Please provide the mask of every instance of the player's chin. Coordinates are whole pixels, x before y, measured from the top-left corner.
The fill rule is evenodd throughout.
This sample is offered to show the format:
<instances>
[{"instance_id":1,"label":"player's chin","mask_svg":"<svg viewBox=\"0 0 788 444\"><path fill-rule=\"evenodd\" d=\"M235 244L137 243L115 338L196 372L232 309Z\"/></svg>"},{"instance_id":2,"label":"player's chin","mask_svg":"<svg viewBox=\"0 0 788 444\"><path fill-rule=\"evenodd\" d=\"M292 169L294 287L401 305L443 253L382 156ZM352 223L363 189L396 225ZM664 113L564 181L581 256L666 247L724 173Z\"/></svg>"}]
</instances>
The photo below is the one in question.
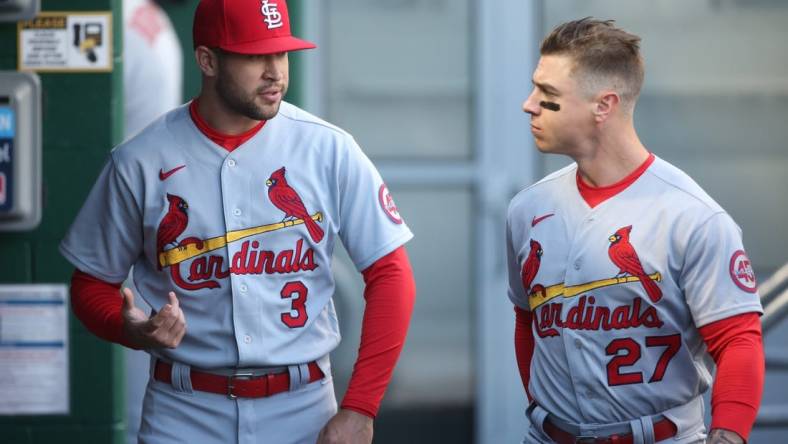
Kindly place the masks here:
<instances>
[{"instance_id":1,"label":"player's chin","mask_svg":"<svg viewBox=\"0 0 788 444\"><path fill-rule=\"evenodd\" d=\"M537 149L539 151L542 153L550 153L552 152L550 144L542 137L535 136L534 138L534 142Z\"/></svg>"},{"instance_id":2,"label":"player's chin","mask_svg":"<svg viewBox=\"0 0 788 444\"><path fill-rule=\"evenodd\" d=\"M278 114L281 103L281 100L273 103L266 103L258 104L257 108L259 120L268 120L274 117Z\"/></svg>"}]
</instances>

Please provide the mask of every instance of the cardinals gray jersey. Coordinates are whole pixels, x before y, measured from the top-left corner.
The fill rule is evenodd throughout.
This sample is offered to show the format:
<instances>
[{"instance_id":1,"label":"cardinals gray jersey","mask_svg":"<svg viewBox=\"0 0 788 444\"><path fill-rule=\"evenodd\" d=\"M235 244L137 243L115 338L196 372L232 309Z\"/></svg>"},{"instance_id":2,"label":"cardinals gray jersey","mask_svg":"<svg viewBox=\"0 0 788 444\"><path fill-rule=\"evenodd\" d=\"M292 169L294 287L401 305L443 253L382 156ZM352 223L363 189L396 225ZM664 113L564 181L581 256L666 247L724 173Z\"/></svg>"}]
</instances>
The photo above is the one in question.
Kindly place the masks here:
<instances>
[{"instance_id":1,"label":"cardinals gray jersey","mask_svg":"<svg viewBox=\"0 0 788 444\"><path fill-rule=\"evenodd\" d=\"M171 111L130 140L115 149L60 248L63 255L80 270L109 282L122 282L133 264L134 279L141 296L155 309L167 304L167 293L175 290L187 322L187 332L178 348L157 351L158 356L202 368L274 366L308 362L327 354L337 345L340 337L332 300L334 285L331 269L332 252L338 237L360 271L412 238L378 172L349 134L283 101L278 114L244 144L230 152L210 141L193 123L186 105Z\"/></svg>"},{"instance_id":2,"label":"cardinals gray jersey","mask_svg":"<svg viewBox=\"0 0 788 444\"><path fill-rule=\"evenodd\" d=\"M690 402L709 387L713 363L697 328L743 312L762 312L752 268L742 245L740 229L725 211L685 174L658 157L634 183L618 194L591 209L578 192L575 164L560 170L518 194L510 204L507 229L509 298L518 306L533 313L532 329L536 344L531 366L530 393L545 410L573 423L611 423L654 414Z\"/></svg>"}]
</instances>

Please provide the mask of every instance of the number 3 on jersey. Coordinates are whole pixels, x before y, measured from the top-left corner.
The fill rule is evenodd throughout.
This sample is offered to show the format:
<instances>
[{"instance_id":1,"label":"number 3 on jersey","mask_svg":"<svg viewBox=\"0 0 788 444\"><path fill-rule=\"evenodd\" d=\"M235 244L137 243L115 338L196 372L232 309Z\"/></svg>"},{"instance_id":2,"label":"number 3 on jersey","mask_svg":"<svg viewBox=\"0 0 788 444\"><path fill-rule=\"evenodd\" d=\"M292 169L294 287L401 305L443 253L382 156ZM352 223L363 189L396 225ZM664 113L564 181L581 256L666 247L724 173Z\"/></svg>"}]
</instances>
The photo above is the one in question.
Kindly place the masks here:
<instances>
[{"instance_id":1,"label":"number 3 on jersey","mask_svg":"<svg viewBox=\"0 0 788 444\"><path fill-rule=\"evenodd\" d=\"M304 326L309 318L306 309L306 304L308 293L307 287L300 281L292 281L285 284L280 293L282 299L291 299L291 307L290 311L281 314L281 321L290 328L299 328Z\"/></svg>"},{"instance_id":2,"label":"number 3 on jersey","mask_svg":"<svg viewBox=\"0 0 788 444\"><path fill-rule=\"evenodd\" d=\"M606 354L613 357L609 362L607 366L608 386L643 383L643 373L638 371L628 372L622 372L620 368L634 365L641 357L641 345L632 338L620 338L611 341L605 349ZM648 382L657 382L663 379L669 363L679 350L681 346L681 334L663 336L650 336L645 338L646 348L659 347L666 347L659 359L651 377ZM618 353L624 351L623 355Z\"/></svg>"}]
</instances>

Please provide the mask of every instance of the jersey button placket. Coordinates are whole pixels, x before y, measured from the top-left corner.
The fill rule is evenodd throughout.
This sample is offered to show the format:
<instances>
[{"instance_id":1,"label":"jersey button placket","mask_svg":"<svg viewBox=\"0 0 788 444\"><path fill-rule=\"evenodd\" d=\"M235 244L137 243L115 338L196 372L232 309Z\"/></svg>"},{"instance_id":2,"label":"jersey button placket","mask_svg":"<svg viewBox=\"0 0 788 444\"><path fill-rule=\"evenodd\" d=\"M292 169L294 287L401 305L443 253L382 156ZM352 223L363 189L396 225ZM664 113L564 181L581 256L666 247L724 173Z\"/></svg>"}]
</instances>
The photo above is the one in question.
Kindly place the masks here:
<instances>
[{"instance_id":1,"label":"jersey button placket","mask_svg":"<svg viewBox=\"0 0 788 444\"><path fill-rule=\"evenodd\" d=\"M565 327L561 332L568 369L567 369L573 385L576 389L575 396L579 412L583 415L588 415L587 408L582 399L588 392L581 389L583 387L588 387L591 378L588 374L587 362L584 356L587 352L583 347L582 330L576 331ZM566 285L584 282L579 272L582 268L583 262L581 258L581 246L584 241L587 228L581 225L576 227L573 240L568 249L568 258L576 258L571 262L567 261L564 281ZM564 305L561 317L566 323L569 310L577 303L579 296L564 299Z\"/></svg>"},{"instance_id":2,"label":"jersey button placket","mask_svg":"<svg viewBox=\"0 0 788 444\"><path fill-rule=\"evenodd\" d=\"M570 329L564 328L561 333L564 351L568 366L568 372L574 386L579 388L587 384L584 378L585 367L584 360L582 356L583 351L575 351L572 349L582 349L577 345L582 344L576 333ZM578 408L583 412L582 400L578 398L582 397L582 392L578 390L574 393L577 399ZM561 316L563 319L568 311L565 307Z\"/></svg>"},{"instance_id":3,"label":"jersey button placket","mask_svg":"<svg viewBox=\"0 0 788 444\"><path fill-rule=\"evenodd\" d=\"M226 231L229 232L249 228L249 222L244 211L247 211L249 197L239 191L247 188L246 180L240 174L240 164L234 158L226 158L221 171L222 197L222 212L224 216ZM232 297L233 313L233 328L240 333L235 336L239 354L239 362L243 364L254 357L254 348L258 348L260 344L254 344L254 338L259 336L259 332L247 315L250 311L249 300L244 297ZM246 294L240 289L243 285L241 276L231 272L228 281L228 288L232 296ZM227 243L226 259L230 265L233 257L241 250L244 240Z\"/></svg>"}]
</instances>

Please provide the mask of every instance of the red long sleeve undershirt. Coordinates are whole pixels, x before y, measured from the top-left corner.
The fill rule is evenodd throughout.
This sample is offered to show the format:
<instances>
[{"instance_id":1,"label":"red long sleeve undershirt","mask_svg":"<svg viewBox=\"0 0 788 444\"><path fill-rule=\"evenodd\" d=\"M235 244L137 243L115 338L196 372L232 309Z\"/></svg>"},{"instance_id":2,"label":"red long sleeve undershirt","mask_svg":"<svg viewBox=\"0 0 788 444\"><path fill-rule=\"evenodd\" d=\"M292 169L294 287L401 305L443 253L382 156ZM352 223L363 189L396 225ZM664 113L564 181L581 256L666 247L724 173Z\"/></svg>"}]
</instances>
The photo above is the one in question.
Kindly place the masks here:
<instances>
[{"instance_id":1,"label":"red long sleeve undershirt","mask_svg":"<svg viewBox=\"0 0 788 444\"><path fill-rule=\"evenodd\" d=\"M718 321L701 327L699 331L707 346L708 351L717 365L717 374L711 397L712 418L711 429L719 428L734 431L747 441L760 406L765 376L765 361L760 320L758 313L746 313Z\"/></svg>"},{"instance_id":2,"label":"red long sleeve undershirt","mask_svg":"<svg viewBox=\"0 0 788 444\"><path fill-rule=\"evenodd\" d=\"M71 304L74 314L90 332L105 340L123 345L130 348L135 348L125 340L123 333L123 320L121 314L123 299L119 292L122 283L110 283L96 278L75 268L71 282Z\"/></svg>"},{"instance_id":3,"label":"red long sleeve undershirt","mask_svg":"<svg viewBox=\"0 0 788 444\"><path fill-rule=\"evenodd\" d=\"M416 289L411 266L403 246L377 261L362 272L366 286L364 293L366 304L362 324L361 339L358 356L346 394L341 404L341 408L353 410L374 418L389 382L394 368L404 344L415 300Z\"/></svg>"},{"instance_id":4,"label":"red long sleeve undershirt","mask_svg":"<svg viewBox=\"0 0 788 444\"><path fill-rule=\"evenodd\" d=\"M519 373L529 402L533 400L528 388L530 377L530 366L535 346L535 340L531 328L531 324L533 316L531 311L524 310L515 306L515 350Z\"/></svg>"},{"instance_id":5,"label":"red long sleeve undershirt","mask_svg":"<svg viewBox=\"0 0 788 444\"><path fill-rule=\"evenodd\" d=\"M743 439L747 440L753 424L761 401L765 370L763 347L759 316L755 313L745 313L711 323L698 329L709 351L717 366L716 378L712 388L712 418L711 429L725 429L738 433ZM515 335L515 351L522 381L529 399L528 388L530 377L530 365L535 345L534 337L531 328L532 312L515 307L516 316Z\"/></svg>"},{"instance_id":6,"label":"red long sleeve undershirt","mask_svg":"<svg viewBox=\"0 0 788 444\"><path fill-rule=\"evenodd\" d=\"M404 246L377 261L362 272L366 284L364 295L366 302L358 357L348 389L341 406L371 417L375 417L404 343L415 298L415 285L410 264ZM71 302L74 313L90 332L103 339L133 348L123 336L123 320L121 315L122 299L119 294L120 284L108 283L76 269L72 277Z\"/></svg>"}]
</instances>

